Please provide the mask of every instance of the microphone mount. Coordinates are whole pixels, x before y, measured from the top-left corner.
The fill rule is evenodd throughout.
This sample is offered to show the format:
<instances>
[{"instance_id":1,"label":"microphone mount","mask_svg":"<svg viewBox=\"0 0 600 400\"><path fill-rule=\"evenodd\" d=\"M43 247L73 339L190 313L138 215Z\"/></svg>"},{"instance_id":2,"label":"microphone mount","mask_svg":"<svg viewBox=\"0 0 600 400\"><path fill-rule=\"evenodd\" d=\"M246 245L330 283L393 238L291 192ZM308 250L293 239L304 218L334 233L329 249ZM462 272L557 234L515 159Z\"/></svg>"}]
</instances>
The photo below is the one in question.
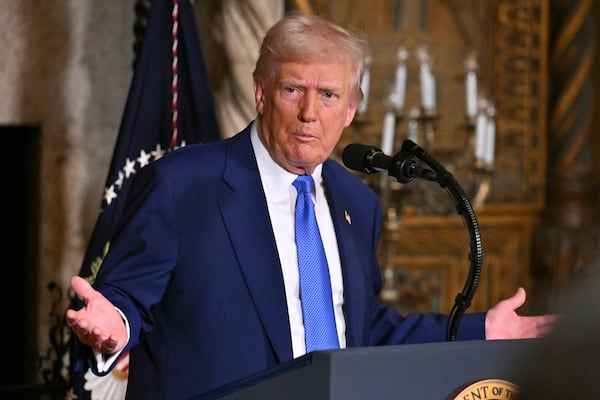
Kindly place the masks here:
<instances>
[{"instance_id":1,"label":"microphone mount","mask_svg":"<svg viewBox=\"0 0 600 400\"><path fill-rule=\"evenodd\" d=\"M401 183L408 183L417 178L432 181L437 181L437 176L433 171L422 168L419 164L416 158L405 150L402 150L390 158L387 168L385 170L374 168L378 172L387 170L390 178L395 181Z\"/></svg>"},{"instance_id":2,"label":"microphone mount","mask_svg":"<svg viewBox=\"0 0 600 400\"><path fill-rule=\"evenodd\" d=\"M416 157L403 149L395 155L391 157L384 154L382 150L368 145L356 144L349 144L344 151L343 158L344 164L348 167L368 174L372 174L382 172L387 172L390 178L394 181L401 183L408 183L417 178L433 181L437 181L437 175L433 171L422 168L419 164Z\"/></svg>"}]
</instances>

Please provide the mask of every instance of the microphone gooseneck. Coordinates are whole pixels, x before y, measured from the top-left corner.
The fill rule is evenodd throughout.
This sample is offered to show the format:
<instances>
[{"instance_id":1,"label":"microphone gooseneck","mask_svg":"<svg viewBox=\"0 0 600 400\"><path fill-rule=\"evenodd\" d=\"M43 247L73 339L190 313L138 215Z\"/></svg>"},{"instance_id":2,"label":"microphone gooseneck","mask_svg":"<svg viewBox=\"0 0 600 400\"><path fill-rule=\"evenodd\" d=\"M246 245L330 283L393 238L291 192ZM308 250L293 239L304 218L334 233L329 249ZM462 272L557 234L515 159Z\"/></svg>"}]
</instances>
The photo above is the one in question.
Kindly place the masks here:
<instances>
[{"instance_id":1,"label":"microphone gooseneck","mask_svg":"<svg viewBox=\"0 0 600 400\"><path fill-rule=\"evenodd\" d=\"M446 328L446 341L452 341L456 340L460 320L470 305L479 283L483 259L482 241L476 216L473 208L464 191L449 172L423 149L411 140L405 140L399 153L391 157L384 154L381 149L372 146L361 144L350 144L343 150L342 161L347 168L369 174L387 171L391 179L401 183L407 183L417 178L433 181L437 181L441 188L445 188L455 200L457 213L463 216L470 238L470 253L468 258L470 262L470 268L468 276L462 291L456 295L454 305L449 315ZM419 167L417 158L429 166L431 170Z\"/></svg>"}]
</instances>

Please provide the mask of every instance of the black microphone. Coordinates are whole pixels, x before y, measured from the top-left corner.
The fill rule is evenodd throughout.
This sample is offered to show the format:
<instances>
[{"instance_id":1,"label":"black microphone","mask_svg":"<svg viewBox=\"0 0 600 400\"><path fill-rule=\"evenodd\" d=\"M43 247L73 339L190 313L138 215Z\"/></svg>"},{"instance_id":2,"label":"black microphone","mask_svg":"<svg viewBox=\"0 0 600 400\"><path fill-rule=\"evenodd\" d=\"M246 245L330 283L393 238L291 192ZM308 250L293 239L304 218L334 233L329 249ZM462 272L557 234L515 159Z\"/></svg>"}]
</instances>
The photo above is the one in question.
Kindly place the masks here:
<instances>
[{"instance_id":1,"label":"black microphone","mask_svg":"<svg viewBox=\"0 0 600 400\"><path fill-rule=\"evenodd\" d=\"M384 154L381 149L369 145L353 143L346 146L342 154L342 160L345 166L353 170L370 174L387 171L389 176L394 180L401 183L407 183L417 178L433 181L437 181L437 174L430 170L424 169L420 167L415 156L403 149L398 153L392 157Z\"/></svg>"}]
</instances>

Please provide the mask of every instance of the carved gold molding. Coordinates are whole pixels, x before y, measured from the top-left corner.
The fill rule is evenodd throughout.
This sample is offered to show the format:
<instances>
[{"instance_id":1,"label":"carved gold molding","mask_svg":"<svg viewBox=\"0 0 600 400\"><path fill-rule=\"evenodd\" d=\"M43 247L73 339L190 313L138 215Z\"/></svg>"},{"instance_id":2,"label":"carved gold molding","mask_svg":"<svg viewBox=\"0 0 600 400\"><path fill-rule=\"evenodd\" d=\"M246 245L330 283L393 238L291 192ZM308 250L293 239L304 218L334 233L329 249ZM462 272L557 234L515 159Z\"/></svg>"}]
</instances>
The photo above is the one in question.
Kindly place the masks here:
<instances>
[{"instance_id":1,"label":"carved gold molding","mask_svg":"<svg viewBox=\"0 0 600 400\"><path fill-rule=\"evenodd\" d=\"M526 208L532 212L540 212L544 203L546 151L546 100L548 91L547 78L547 48L548 2L543 0L517 1L499 0L495 2L495 19L492 33L493 41L488 53L487 78L498 107L497 163L490 200L497 209L507 208L512 211L522 211Z\"/></svg>"}]
</instances>

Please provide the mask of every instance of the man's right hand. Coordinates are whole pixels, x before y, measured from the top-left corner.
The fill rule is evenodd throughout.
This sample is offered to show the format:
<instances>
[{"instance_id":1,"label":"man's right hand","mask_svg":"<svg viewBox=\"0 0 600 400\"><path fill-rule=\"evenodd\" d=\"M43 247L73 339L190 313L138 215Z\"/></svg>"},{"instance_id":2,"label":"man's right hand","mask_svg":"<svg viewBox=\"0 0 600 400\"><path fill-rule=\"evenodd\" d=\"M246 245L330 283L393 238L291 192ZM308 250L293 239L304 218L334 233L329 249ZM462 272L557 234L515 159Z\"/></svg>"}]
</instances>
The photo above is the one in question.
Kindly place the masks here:
<instances>
[{"instance_id":1,"label":"man's right hand","mask_svg":"<svg viewBox=\"0 0 600 400\"><path fill-rule=\"evenodd\" d=\"M114 306L99 292L93 289L91 285L84 279L78 276L71 277L71 286L77 295L83 299L85 306L77 311L70 309L66 311L66 319L67 323L81 342L89 346L95 351L107 355L113 354L122 350L126 345L128 336L127 329L121 316Z\"/></svg>"}]
</instances>

